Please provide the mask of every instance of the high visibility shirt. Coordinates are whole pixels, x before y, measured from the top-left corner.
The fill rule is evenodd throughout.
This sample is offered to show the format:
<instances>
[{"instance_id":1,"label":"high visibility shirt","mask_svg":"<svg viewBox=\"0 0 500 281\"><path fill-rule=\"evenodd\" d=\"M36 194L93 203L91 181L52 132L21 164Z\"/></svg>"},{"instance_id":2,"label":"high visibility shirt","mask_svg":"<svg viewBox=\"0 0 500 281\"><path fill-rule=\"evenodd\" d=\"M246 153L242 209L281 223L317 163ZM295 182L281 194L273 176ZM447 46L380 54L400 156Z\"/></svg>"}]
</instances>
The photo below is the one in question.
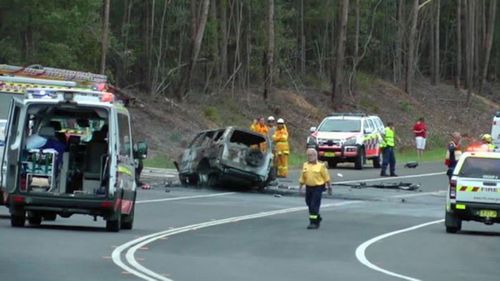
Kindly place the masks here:
<instances>
[{"instance_id":1,"label":"high visibility shirt","mask_svg":"<svg viewBox=\"0 0 500 281\"><path fill-rule=\"evenodd\" d=\"M276 151L279 153L289 154L289 153L288 132L286 128L280 128L282 129L277 128L273 136L273 141L275 145Z\"/></svg>"},{"instance_id":2,"label":"high visibility shirt","mask_svg":"<svg viewBox=\"0 0 500 281\"><path fill-rule=\"evenodd\" d=\"M327 168L325 163L317 161L316 163L312 163L306 162L304 163L299 181L300 184L312 187L315 186L321 186L330 181L330 176Z\"/></svg>"},{"instance_id":3,"label":"high visibility shirt","mask_svg":"<svg viewBox=\"0 0 500 281\"><path fill-rule=\"evenodd\" d=\"M268 127L265 125L261 125L263 124L256 123L255 125L254 123L252 130L265 136L269 135L268 134Z\"/></svg>"},{"instance_id":4,"label":"high visibility shirt","mask_svg":"<svg viewBox=\"0 0 500 281\"><path fill-rule=\"evenodd\" d=\"M393 130L389 127L385 127L385 132L383 136L383 140L380 146L383 147L394 147L395 145L395 134Z\"/></svg>"}]
</instances>

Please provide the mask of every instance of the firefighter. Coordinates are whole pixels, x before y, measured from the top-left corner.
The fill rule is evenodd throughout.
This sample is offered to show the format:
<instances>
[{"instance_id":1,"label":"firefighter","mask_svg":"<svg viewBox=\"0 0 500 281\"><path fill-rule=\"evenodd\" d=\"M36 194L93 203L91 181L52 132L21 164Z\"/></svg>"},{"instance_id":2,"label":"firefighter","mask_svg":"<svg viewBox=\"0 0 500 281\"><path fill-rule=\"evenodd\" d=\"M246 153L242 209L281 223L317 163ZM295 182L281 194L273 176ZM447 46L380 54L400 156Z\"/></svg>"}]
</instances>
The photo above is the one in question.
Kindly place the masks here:
<instances>
[{"instance_id":1,"label":"firefighter","mask_svg":"<svg viewBox=\"0 0 500 281\"><path fill-rule=\"evenodd\" d=\"M383 159L380 176L387 176L386 172L388 165L390 168L390 177L396 177L395 170L396 161L395 156L394 150L395 144L395 130L394 126L392 122L388 122L387 126L383 135L382 136L382 141L380 146L383 150L382 155L383 153Z\"/></svg>"},{"instance_id":2,"label":"firefighter","mask_svg":"<svg viewBox=\"0 0 500 281\"><path fill-rule=\"evenodd\" d=\"M449 143L447 149L446 157L445 160L445 164L448 168L446 173L450 181L453 174L453 171L460 157L462 152L461 149L461 143L462 137L460 133L459 132L455 132L453 133L452 134L452 139Z\"/></svg>"},{"instance_id":3,"label":"firefighter","mask_svg":"<svg viewBox=\"0 0 500 281\"><path fill-rule=\"evenodd\" d=\"M250 129L255 132L264 135L267 139L269 130L265 122L265 118L264 117L260 117L251 125ZM263 151L263 152L267 150L267 147L266 142L264 142L259 145L261 151Z\"/></svg>"},{"instance_id":4,"label":"firefighter","mask_svg":"<svg viewBox=\"0 0 500 281\"><path fill-rule=\"evenodd\" d=\"M493 151L495 149L495 145L493 144L492 143L492 136L489 134L483 134L481 137L482 143L487 146L488 151Z\"/></svg>"},{"instance_id":5,"label":"firefighter","mask_svg":"<svg viewBox=\"0 0 500 281\"><path fill-rule=\"evenodd\" d=\"M276 121L274 116L269 116L267 119L268 134L268 138L272 141L274 133L275 133L276 129Z\"/></svg>"},{"instance_id":6,"label":"firefighter","mask_svg":"<svg viewBox=\"0 0 500 281\"><path fill-rule=\"evenodd\" d=\"M330 176L325 163L318 161L317 151L313 148L309 148L307 151L307 161L303 165L302 171L299 180L299 190L301 193L305 185L306 189L305 194L305 199L309 212L309 224L307 229L315 229L319 228L322 219L320 215L320 209L322 194L327 188L330 195L332 191L330 183Z\"/></svg>"},{"instance_id":7,"label":"firefighter","mask_svg":"<svg viewBox=\"0 0 500 281\"><path fill-rule=\"evenodd\" d=\"M277 177L287 178L288 174L288 160L289 152L288 133L287 129L285 125L284 119L280 118L277 121L277 127L275 132L273 136L273 141L275 149L276 162L277 170Z\"/></svg>"}]
</instances>

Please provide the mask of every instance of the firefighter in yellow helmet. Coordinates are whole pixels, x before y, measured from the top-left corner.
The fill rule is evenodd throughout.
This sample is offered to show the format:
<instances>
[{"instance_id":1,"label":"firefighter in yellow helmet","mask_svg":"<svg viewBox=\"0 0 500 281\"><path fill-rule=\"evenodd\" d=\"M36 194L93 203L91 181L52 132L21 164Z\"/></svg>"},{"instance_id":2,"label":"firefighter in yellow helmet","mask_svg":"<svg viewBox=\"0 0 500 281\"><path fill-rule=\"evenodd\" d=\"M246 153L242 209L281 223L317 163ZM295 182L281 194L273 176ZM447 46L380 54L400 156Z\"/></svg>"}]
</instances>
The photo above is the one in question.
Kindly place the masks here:
<instances>
[{"instance_id":1,"label":"firefighter in yellow helmet","mask_svg":"<svg viewBox=\"0 0 500 281\"><path fill-rule=\"evenodd\" d=\"M487 146L488 151L493 151L495 149L495 145L493 144L492 143L492 136L489 134L483 134L481 137L482 143Z\"/></svg>"},{"instance_id":2,"label":"firefighter in yellow helmet","mask_svg":"<svg viewBox=\"0 0 500 281\"><path fill-rule=\"evenodd\" d=\"M289 149L288 137L288 133L287 129L285 125L284 119L280 118L277 121L277 127L275 132L273 135L273 140L275 151L277 171L277 177L288 177L288 157L290 152Z\"/></svg>"}]
</instances>

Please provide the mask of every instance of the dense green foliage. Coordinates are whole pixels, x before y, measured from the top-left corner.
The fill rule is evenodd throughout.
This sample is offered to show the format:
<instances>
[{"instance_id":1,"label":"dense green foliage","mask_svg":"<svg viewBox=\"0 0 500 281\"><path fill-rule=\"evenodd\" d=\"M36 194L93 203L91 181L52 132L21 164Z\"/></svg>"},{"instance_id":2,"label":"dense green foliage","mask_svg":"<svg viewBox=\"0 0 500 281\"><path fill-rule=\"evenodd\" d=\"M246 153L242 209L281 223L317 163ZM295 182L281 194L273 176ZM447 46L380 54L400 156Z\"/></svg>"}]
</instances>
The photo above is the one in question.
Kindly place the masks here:
<instances>
[{"instance_id":1,"label":"dense green foliage","mask_svg":"<svg viewBox=\"0 0 500 281\"><path fill-rule=\"evenodd\" d=\"M154 95L170 95L175 92L189 58L192 34L192 24L200 13L196 8L202 5L200 0L111 0L110 41L108 52L106 71L114 83L122 87L135 87ZM37 64L96 72L100 67L103 4L102 0L0 0L0 63L19 65ZM266 46L266 1L248 0L211 0L208 20L191 87L199 92L215 92L221 89L262 87ZM338 23L338 0L275 0L275 46L274 73L276 86L313 83L322 80L330 81L332 69L335 65L335 46ZM356 28L356 8L359 8L359 35L358 56L366 52L358 67L360 71L398 82L395 59L398 28L398 2L404 3L403 34L407 39L411 1L350 0L344 71L351 73L355 56ZM457 2L441 0L440 5L439 30L440 78L454 81L457 71ZM431 35L436 6L431 3L419 9L416 45L416 77L425 77L431 74ZM497 0L477 0L476 5L476 61L475 80L479 80L484 59L488 12ZM500 78L500 17L497 16L492 50L488 68L488 81ZM302 54L305 54L305 69L301 69ZM408 48L403 41L401 48L404 55ZM302 25L305 42L301 44ZM461 42L464 47L467 39L464 35ZM459 80L466 80L464 70ZM466 11L468 0L463 5ZM464 30L466 22L462 19Z\"/></svg>"}]
</instances>

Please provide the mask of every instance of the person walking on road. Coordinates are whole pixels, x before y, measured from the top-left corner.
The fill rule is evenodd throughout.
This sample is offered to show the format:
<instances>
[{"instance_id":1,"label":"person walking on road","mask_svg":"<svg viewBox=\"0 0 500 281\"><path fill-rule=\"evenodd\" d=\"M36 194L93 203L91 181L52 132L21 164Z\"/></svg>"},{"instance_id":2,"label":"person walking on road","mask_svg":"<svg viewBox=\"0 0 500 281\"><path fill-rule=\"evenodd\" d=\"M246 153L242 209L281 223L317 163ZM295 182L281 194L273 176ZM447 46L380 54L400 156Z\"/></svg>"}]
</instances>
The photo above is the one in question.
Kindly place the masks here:
<instances>
[{"instance_id":1,"label":"person walking on road","mask_svg":"<svg viewBox=\"0 0 500 281\"><path fill-rule=\"evenodd\" d=\"M289 149L288 137L288 133L287 129L285 125L284 119L280 118L277 121L277 128L273 136L273 142L274 144L276 161L275 161L277 168L277 177L286 178L288 175L288 157L290 152Z\"/></svg>"},{"instance_id":2,"label":"person walking on road","mask_svg":"<svg viewBox=\"0 0 500 281\"><path fill-rule=\"evenodd\" d=\"M325 163L318 161L317 151L310 147L307 151L307 157L308 161L304 163L299 180L299 190L301 193L305 186L305 200L309 210L309 224L307 229L315 229L319 228L322 219L320 215L320 209L322 194L327 188L330 195L332 190L330 182L330 176Z\"/></svg>"},{"instance_id":3,"label":"person walking on road","mask_svg":"<svg viewBox=\"0 0 500 281\"><path fill-rule=\"evenodd\" d=\"M453 133L452 134L452 139L449 143L447 149L446 157L445 160L445 164L448 168L446 173L450 181L453 174L453 171L461 155L462 151L461 145L462 137L460 133L459 132L455 132Z\"/></svg>"},{"instance_id":4,"label":"person walking on road","mask_svg":"<svg viewBox=\"0 0 500 281\"><path fill-rule=\"evenodd\" d=\"M423 153L425 149L426 143L427 131L427 127L426 125L423 117L422 117L417 120L417 121L413 127L413 131L415 135L415 139L417 154L417 159L419 163L423 157Z\"/></svg>"},{"instance_id":5,"label":"person walking on road","mask_svg":"<svg viewBox=\"0 0 500 281\"><path fill-rule=\"evenodd\" d=\"M392 122L388 122L387 126L382 137L382 142L380 146L383 150L382 155L383 155L383 159L380 176L388 176L386 172L388 165L390 168L390 177L398 177L395 173L395 168L396 162L394 150L395 144L395 130L394 126Z\"/></svg>"}]
</instances>

